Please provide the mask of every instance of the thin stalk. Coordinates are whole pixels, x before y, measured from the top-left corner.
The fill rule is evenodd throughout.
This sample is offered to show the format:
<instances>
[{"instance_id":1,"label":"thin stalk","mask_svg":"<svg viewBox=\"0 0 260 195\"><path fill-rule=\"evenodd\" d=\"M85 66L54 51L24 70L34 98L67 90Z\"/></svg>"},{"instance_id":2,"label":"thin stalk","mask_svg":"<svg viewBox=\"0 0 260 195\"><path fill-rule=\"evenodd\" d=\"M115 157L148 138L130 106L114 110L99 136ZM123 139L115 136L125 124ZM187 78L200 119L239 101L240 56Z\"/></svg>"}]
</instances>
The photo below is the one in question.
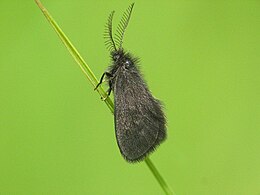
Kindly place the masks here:
<instances>
[{"instance_id":1,"label":"thin stalk","mask_svg":"<svg viewBox=\"0 0 260 195\"><path fill-rule=\"evenodd\" d=\"M94 74L90 68L81 56L77 50L55 21L47 10L42 4L39 0L35 0L36 3L48 21L54 29L55 31L58 35L62 42L68 50L83 72L93 86L95 88L98 83L98 81ZM174 195L171 191L169 187L154 165L153 164L151 160L147 157L145 161L147 165L164 191L167 195ZM109 97L107 98L106 98L105 102L111 112L114 113L114 105L111 99ZM100 86L97 90L97 91L101 97L106 97L106 93L102 87Z\"/></svg>"},{"instance_id":2,"label":"thin stalk","mask_svg":"<svg viewBox=\"0 0 260 195\"><path fill-rule=\"evenodd\" d=\"M61 29L52 17L48 11L42 4L39 0L35 0L38 6L41 10L48 21L54 29L55 31L58 35L62 42L68 50L69 51L71 55L78 64L85 75L93 86L95 88L98 83L98 81L94 74L87 64L81 56L77 50L68 38L63 32ZM108 96L105 101L106 105L107 105L111 112L113 112L113 104L110 98ZM100 86L97 90L101 97L106 97L106 94L103 88L101 87Z\"/></svg>"},{"instance_id":3,"label":"thin stalk","mask_svg":"<svg viewBox=\"0 0 260 195\"><path fill-rule=\"evenodd\" d=\"M176 194L172 191L163 178L160 174L158 170L157 170L155 166L150 159L150 158L147 157L145 160L146 165L148 166L150 170L153 174L162 188L164 190L165 194L170 195L174 195Z\"/></svg>"}]
</instances>

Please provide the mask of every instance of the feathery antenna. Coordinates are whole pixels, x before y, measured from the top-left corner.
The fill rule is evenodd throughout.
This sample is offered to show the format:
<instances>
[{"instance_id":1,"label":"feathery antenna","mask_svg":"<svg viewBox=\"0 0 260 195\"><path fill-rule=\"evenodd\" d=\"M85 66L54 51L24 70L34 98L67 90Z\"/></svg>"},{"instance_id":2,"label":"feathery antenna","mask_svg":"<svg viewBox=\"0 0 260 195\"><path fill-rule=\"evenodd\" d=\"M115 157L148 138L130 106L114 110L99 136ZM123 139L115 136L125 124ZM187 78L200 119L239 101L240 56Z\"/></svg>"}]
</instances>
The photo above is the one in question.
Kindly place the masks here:
<instances>
[{"instance_id":1,"label":"feathery antenna","mask_svg":"<svg viewBox=\"0 0 260 195\"><path fill-rule=\"evenodd\" d=\"M119 50L122 49L122 45L125 32L126 29L130 20L131 15L134 5L134 3L132 3L127 9L124 13L117 28L117 33L115 35L115 41L117 45Z\"/></svg>"},{"instance_id":2,"label":"feathery antenna","mask_svg":"<svg viewBox=\"0 0 260 195\"><path fill-rule=\"evenodd\" d=\"M105 45L107 46L107 50L108 48L111 52L112 49L117 50L116 47L115 43L113 39L112 26L112 22L115 11L112 11L109 16L108 19L105 30L104 35L105 40L106 38Z\"/></svg>"}]
</instances>

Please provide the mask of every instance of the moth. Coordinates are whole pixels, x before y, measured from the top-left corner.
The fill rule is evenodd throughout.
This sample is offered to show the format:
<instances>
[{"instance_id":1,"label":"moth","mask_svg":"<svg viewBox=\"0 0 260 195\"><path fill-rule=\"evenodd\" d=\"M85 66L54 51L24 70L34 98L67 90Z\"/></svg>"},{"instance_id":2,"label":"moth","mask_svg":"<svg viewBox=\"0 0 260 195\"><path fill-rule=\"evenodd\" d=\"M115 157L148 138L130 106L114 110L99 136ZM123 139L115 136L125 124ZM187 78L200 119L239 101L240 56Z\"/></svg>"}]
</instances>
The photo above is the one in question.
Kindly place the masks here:
<instances>
[{"instance_id":1,"label":"moth","mask_svg":"<svg viewBox=\"0 0 260 195\"><path fill-rule=\"evenodd\" d=\"M143 160L161 143L166 139L166 120L160 101L154 98L148 88L138 67L139 60L127 51L123 49L122 45L125 32L130 20L134 5L134 3L132 3L125 12L119 24L114 39L112 29L113 31L112 24L113 18L115 11L112 11L108 18L104 35L105 39L105 43L110 52L111 60L112 62L107 71L103 73L99 82L95 89L97 89L105 80L108 82L109 86L105 100L113 90L114 98L114 117L116 140L122 156L129 162L137 162Z\"/></svg>"}]
</instances>

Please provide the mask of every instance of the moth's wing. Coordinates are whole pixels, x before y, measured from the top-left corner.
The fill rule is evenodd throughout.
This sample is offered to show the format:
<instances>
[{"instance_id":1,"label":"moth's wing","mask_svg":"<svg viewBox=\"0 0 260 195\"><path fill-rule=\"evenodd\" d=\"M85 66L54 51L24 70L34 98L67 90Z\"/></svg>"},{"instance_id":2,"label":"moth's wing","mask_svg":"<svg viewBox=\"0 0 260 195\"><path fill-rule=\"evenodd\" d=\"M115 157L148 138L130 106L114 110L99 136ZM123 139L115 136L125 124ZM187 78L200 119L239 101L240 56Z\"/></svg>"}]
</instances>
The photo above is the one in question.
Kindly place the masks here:
<instances>
[{"instance_id":1,"label":"moth's wing","mask_svg":"<svg viewBox=\"0 0 260 195\"><path fill-rule=\"evenodd\" d=\"M116 136L119 148L122 154L126 160L132 162L142 160L164 140L166 136L166 129L165 125L166 121L159 101L152 96L145 83L142 79L138 71L125 71L123 68L118 71L114 86L115 112L115 120Z\"/></svg>"}]
</instances>

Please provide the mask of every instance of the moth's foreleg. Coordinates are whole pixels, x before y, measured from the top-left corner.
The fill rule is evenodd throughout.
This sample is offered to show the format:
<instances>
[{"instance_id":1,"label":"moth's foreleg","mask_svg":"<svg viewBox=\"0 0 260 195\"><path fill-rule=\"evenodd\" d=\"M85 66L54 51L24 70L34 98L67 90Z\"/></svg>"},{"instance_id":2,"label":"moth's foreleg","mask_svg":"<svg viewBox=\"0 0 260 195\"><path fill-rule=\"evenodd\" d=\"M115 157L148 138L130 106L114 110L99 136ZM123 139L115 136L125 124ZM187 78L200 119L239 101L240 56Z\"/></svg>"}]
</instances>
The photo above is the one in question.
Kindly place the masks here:
<instances>
[{"instance_id":1,"label":"moth's foreleg","mask_svg":"<svg viewBox=\"0 0 260 195\"><path fill-rule=\"evenodd\" d=\"M108 72L104 72L101 77L100 81L94 89L95 91L104 81L105 83L105 79L103 82L103 80L105 76L109 78L113 77L113 75L112 74Z\"/></svg>"},{"instance_id":2,"label":"moth's foreleg","mask_svg":"<svg viewBox=\"0 0 260 195\"><path fill-rule=\"evenodd\" d=\"M103 101L107 99L110 95L112 90L112 83L113 82L109 81L109 89L107 91L107 96L103 98L101 98Z\"/></svg>"}]
</instances>

